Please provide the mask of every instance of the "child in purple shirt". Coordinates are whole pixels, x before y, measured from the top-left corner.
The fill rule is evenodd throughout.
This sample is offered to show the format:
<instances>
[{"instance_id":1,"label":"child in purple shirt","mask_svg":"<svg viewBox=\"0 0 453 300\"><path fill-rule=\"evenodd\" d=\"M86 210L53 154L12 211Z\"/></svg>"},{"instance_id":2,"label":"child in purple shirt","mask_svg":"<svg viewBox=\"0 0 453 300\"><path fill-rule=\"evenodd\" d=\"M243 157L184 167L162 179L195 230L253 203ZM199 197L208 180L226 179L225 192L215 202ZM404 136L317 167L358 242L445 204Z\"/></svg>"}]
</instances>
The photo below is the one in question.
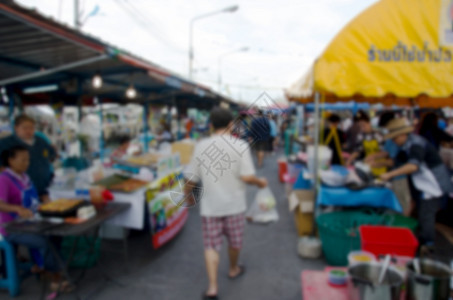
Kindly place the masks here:
<instances>
[{"instance_id":1,"label":"child in purple shirt","mask_svg":"<svg viewBox=\"0 0 453 300\"><path fill-rule=\"evenodd\" d=\"M28 150L23 147L13 147L2 153L5 164L7 167L0 175L0 225L14 220L16 217L29 218L33 216L34 205L29 205L33 202L37 203L36 191L27 174L25 173L29 164L29 157ZM6 237L6 233L3 227L0 227L0 233ZM22 201L27 197L26 202ZM24 204L28 204L26 208Z\"/></svg>"}]
</instances>

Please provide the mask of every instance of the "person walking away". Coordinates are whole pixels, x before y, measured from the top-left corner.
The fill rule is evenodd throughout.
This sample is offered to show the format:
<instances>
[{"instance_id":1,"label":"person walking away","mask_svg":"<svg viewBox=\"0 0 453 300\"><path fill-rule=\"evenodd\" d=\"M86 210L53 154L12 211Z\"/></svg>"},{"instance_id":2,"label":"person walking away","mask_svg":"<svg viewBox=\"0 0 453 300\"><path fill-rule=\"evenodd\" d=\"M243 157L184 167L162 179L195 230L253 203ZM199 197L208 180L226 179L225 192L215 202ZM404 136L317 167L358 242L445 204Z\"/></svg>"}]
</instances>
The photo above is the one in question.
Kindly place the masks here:
<instances>
[{"instance_id":1,"label":"person walking away","mask_svg":"<svg viewBox=\"0 0 453 300\"><path fill-rule=\"evenodd\" d=\"M14 134L11 135L0 140L0 153L14 146L23 146L30 152L30 162L27 173L36 188L41 201L45 202L49 201L48 192L48 188L51 183L53 175L51 165L52 161L56 158L56 154L55 149L42 138L38 136L35 136L35 120L26 115L19 115L14 122Z\"/></svg>"},{"instance_id":2,"label":"person walking away","mask_svg":"<svg viewBox=\"0 0 453 300\"><path fill-rule=\"evenodd\" d=\"M157 135L156 134L156 139L158 147L159 150L163 144L168 144L173 142L174 141L173 136L171 132L171 129L168 123L163 123Z\"/></svg>"},{"instance_id":3,"label":"person walking away","mask_svg":"<svg viewBox=\"0 0 453 300\"><path fill-rule=\"evenodd\" d=\"M453 190L451 181L446 167L443 163L438 152L433 145L424 138L418 135L413 133L414 127L409 125L404 119L393 119L387 126L388 132L384 139L391 139L400 149L406 153L408 160L405 164L380 176L382 180L387 181L402 175L408 175L413 183L418 192L418 219L420 226L420 239L422 247L422 253L432 250L434 245L435 231L435 218L441 201L444 195L449 193Z\"/></svg>"},{"instance_id":4,"label":"person walking away","mask_svg":"<svg viewBox=\"0 0 453 300\"><path fill-rule=\"evenodd\" d=\"M269 149L270 129L270 125L268 120L264 116L263 111L259 110L258 113L258 117L253 120L251 124L251 133L250 139L252 140L252 144L257 154L257 160L258 160L257 164L258 168L261 168L263 164L265 153Z\"/></svg>"},{"instance_id":5,"label":"person walking away","mask_svg":"<svg viewBox=\"0 0 453 300\"><path fill-rule=\"evenodd\" d=\"M239 138L247 141L249 136L249 126L246 119L246 114L242 113L240 113L240 114L237 121L233 124L235 125L234 130L234 135Z\"/></svg>"},{"instance_id":6,"label":"person walking away","mask_svg":"<svg viewBox=\"0 0 453 300\"><path fill-rule=\"evenodd\" d=\"M439 119L436 113L430 112L423 117L418 130L420 136L424 137L428 141L438 150L443 143L453 143L453 136L452 136L440 128L439 127Z\"/></svg>"},{"instance_id":7,"label":"person walking away","mask_svg":"<svg viewBox=\"0 0 453 300\"><path fill-rule=\"evenodd\" d=\"M355 117L360 129L360 132L357 137L357 144L355 148L355 152L349 157L347 162L347 166L349 166L357 159L362 159L367 163L372 166L371 169L373 175L378 176L386 172L386 168L384 167L373 166L371 165L376 164L374 155L381 152L381 144L383 143L383 139L381 134L373 129L371 125L370 119L366 113L360 110L357 116Z\"/></svg>"},{"instance_id":8,"label":"person walking away","mask_svg":"<svg viewBox=\"0 0 453 300\"><path fill-rule=\"evenodd\" d=\"M328 124L328 128L324 129L323 137L324 145L328 146L331 150L333 155L332 156L331 165L344 165L344 161L342 155L343 144L345 143L345 135L343 131L339 127L341 121L340 117L336 114L332 114L327 118Z\"/></svg>"},{"instance_id":9,"label":"person walking away","mask_svg":"<svg viewBox=\"0 0 453 300\"><path fill-rule=\"evenodd\" d=\"M274 153L275 141L278 136L277 125L272 114L269 114L268 116L268 120L270 128L269 148L270 153Z\"/></svg>"},{"instance_id":10,"label":"person walking away","mask_svg":"<svg viewBox=\"0 0 453 300\"><path fill-rule=\"evenodd\" d=\"M359 122L357 118L363 114L365 114L366 113L361 110L352 119L351 125L349 127L346 131L346 146L345 150L350 153L354 152L356 150L355 148L357 145L357 138L360 133L360 127Z\"/></svg>"},{"instance_id":11,"label":"person walking away","mask_svg":"<svg viewBox=\"0 0 453 300\"><path fill-rule=\"evenodd\" d=\"M281 123L280 128L280 140L283 145L284 145L285 139L285 132L290 126L291 121L290 120L288 116L285 116Z\"/></svg>"},{"instance_id":12,"label":"person walking away","mask_svg":"<svg viewBox=\"0 0 453 300\"><path fill-rule=\"evenodd\" d=\"M196 145L192 159L184 173L187 182L184 189L186 197L190 204L191 194L197 182L201 181L203 188L203 193L200 203L205 260L209 283L208 289L203 295L203 299L217 299L218 289L217 277L219 262L219 254L221 249L223 234L227 237L229 247L228 251L230 262L228 278L234 279L245 273L245 267L238 264L239 257L242 245L245 222L246 200L246 183L263 188L267 186L267 179L255 177L255 170L248 146L238 139L231 136L231 131L233 117L230 111L222 108L214 108L211 112L211 124L214 132L212 136L201 141Z\"/></svg>"},{"instance_id":13,"label":"person walking away","mask_svg":"<svg viewBox=\"0 0 453 300\"><path fill-rule=\"evenodd\" d=\"M6 168L0 175L0 225L10 222L19 217L25 219L31 218L36 213L39 203L37 190L26 173L30 163L30 156L28 148L24 146L19 145L9 148L1 153L2 163ZM69 291L74 288L65 280L60 286L61 275L56 256L52 252L45 236L36 234L16 233L8 234L1 225L0 227L0 235L13 244L26 246L30 249L31 255L36 265L32 268L32 272L39 272L43 270L52 272L51 291Z\"/></svg>"},{"instance_id":14,"label":"person walking away","mask_svg":"<svg viewBox=\"0 0 453 300\"><path fill-rule=\"evenodd\" d=\"M192 134L195 123L193 119L192 118L188 118L186 122L185 127L186 133L185 138L190 138L194 135Z\"/></svg>"}]
</instances>

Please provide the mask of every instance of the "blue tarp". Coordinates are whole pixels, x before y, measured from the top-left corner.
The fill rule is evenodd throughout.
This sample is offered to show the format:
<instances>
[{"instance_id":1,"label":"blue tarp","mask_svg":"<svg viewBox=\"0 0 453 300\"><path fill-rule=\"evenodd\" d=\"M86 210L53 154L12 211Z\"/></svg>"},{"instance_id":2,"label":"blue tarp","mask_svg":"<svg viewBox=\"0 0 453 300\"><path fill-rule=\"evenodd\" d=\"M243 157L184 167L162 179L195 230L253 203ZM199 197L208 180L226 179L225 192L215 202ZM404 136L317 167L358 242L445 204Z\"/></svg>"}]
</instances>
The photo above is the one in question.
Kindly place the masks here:
<instances>
[{"instance_id":1,"label":"blue tarp","mask_svg":"<svg viewBox=\"0 0 453 300\"><path fill-rule=\"evenodd\" d=\"M402 208L393 191L387 188L368 188L358 191L354 191L347 188L342 188L322 186L318 194L317 201L317 205L338 206L345 206L354 207L358 206L379 207L383 207L391 209L402 214Z\"/></svg>"},{"instance_id":2,"label":"blue tarp","mask_svg":"<svg viewBox=\"0 0 453 300\"><path fill-rule=\"evenodd\" d=\"M327 103L322 104L320 105L320 109L325 110L336 110L338 111L343 110L347 110L351 111L355 113L359 110L368 110L372 107L367 103L357 103L352 101L350 102L338 102L333 104ZM315 105L314 103L310 103L306 105L305 109L310 112L314 111Z\"/></svg>"},{"instance_id":3,"label":"blue tarp","mask_svg":"<svg viewBox=\"0 0 453 300\"><path fill-rule=\"evenodd\" d=\"M403 212L401 205L392 190L385 188L378 188L372 187L357 191L349 189L345 187L331 187L322 185L317 196L317 205L335 206L354 207L360 206L369 207L381 207L390 209L400 213ZM313 185L311 181L307 179L302 175L308 170L304 169L298 176L293 188L296 189L312 189Z\"/></svg>"}]
</instances>

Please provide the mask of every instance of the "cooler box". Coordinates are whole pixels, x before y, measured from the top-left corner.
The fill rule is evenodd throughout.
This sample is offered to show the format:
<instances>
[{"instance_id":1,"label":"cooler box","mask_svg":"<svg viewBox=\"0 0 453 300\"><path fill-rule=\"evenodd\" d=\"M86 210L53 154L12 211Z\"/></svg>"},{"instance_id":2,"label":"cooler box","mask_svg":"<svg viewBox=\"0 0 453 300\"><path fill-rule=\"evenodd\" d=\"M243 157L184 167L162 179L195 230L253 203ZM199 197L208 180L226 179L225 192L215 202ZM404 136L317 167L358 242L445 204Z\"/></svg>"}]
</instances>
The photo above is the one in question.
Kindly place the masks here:
<instances>
[{"instance_id":1,"label":"cooler box","mask_svg":"<svg viewBox=\"0 0 453 300\"><path fill-rule=\"evenodd\" d=\"M361 246L362 250L368 251L376 255L376 256L389 254L396 255L414 257L419 244L418 241L410 229L398 227L376 226L364 225L360 227Z\"/></svg>"}]
</instances>

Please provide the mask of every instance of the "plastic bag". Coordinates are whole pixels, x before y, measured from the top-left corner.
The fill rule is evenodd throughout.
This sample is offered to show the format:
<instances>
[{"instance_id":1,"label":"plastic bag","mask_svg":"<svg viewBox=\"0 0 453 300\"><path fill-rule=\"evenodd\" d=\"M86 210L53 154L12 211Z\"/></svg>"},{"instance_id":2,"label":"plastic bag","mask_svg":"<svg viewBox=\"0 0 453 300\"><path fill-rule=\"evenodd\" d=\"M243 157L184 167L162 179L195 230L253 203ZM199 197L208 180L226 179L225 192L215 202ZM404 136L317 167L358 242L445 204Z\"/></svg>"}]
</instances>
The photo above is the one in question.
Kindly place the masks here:
<instances>
[{"instance_id":1,"label":"plastic bag","mask_svg":"<svg viewBox=\"0 0 453 300\"><path fill-rule=\"evenodd\" d=\"M279 217L278 213L276 209L276 201L271 189L267 187L259 190L255 197L255 199L248 211L247 210L246 216L247 220L254 222L261 223L266 223L276 221L278 221Z\"/></svg>"},{"instance_id":2,"label":"plastic bag","mask_svg":"<svg viewBox=\"0 0 453 300\"><path fill-rule=\"evenodd\" d=\"M347 175L345 176L336 172L332 170L320 170L319 173L322 183L328 186L336 187L340 187L345 185L347 181Z\"/></svg>"}]
</instances>

